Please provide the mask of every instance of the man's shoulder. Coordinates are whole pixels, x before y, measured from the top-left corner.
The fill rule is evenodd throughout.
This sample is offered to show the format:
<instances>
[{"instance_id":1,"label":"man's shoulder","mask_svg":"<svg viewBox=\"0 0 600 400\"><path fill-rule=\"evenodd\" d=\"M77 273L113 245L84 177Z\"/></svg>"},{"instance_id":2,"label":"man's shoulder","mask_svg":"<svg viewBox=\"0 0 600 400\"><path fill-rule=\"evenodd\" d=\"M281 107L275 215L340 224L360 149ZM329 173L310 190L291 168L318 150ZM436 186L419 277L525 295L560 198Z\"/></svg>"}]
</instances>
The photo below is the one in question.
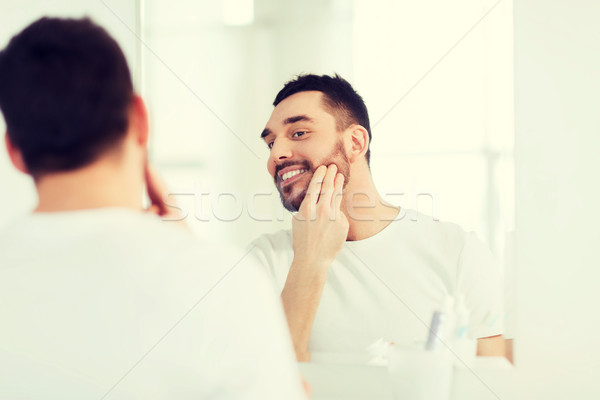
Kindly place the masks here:
<instances>
[{"instance_id":1,"label":"man's shoulder","mask_svg":"<svg viewBox=\"0 0 600 400\"><path fill-rule=\"evenodd\" d=\"M403 229L408 232L414 237L427 239L429 241L438 239L445 241L449 240L454 241L464 242L467 232L459 225L453 222L443 220L436 216L427 215L412 209L405 209L398 220L393 222Z\"/></svg>"},{"instance_id":2,"label":"man's shoulder","mask_svg":"<svg viewBox=\"0 0 600 400\"><path fill-rule=\"evenodd\" d=\"M16 218L0 230L0 248L3 259L35 263L47 257L72 260L94 257L100 260L114 261L129 259L133 262L156 262L172 255L183 253L186 249L196 247L193 235L175 224L162 220L156 216L132 210L116 209L99 209L50 213L34 213Z\"/></svg>"},{"instance_id":3,"label":"man's shoulder","mask_svg":"<svg viewBox=\"0 0 600 400\"><path fill-rule=\"evenodd\" d=\"M373 238L372 244L367 243L366 247L375 252L379 251L421 254L426 254L440 260L444 260L452 265L458 261L464 249L471 243L479 244L474 233L466 230L457 223L446 221L441 218L424 214L414 210L408 209L403 212L389 227Z\"/></svg>"},{"instance_id":4,"label":"man's shoulder","mask_svg":"<svg viewBox=\"0 0 600 400\"><path fill-rule=\"evenodd\" d=\"M266 233L261 235L251 242L249 251L252 255L253 259L257 261L259 265L265 268L269 274L276 282L282 286L285 281L289 267L293 259L293 238L291 229L284 229L271 233Z\"/></svg>"}]
</instances>

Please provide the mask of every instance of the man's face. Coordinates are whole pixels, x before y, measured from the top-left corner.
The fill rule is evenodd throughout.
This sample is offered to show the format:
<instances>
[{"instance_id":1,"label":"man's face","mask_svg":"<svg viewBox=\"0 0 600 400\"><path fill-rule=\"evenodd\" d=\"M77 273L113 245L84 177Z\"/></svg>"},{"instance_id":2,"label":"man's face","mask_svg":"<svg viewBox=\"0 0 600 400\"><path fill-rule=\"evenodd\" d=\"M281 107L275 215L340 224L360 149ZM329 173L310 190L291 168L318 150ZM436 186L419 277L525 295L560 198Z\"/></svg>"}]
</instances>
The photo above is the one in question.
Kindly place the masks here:
<instances>
[{"instance_id":1,"label":"man's face","mask_svg":"<svg viewBox=\"0 0 600 400\"><path fill-rule=\"evenodd\" d=\"M344 149L341 133L337 131L335 118L324 109L322 102L323 93L316 91L298 92L280 102L274 110L263 132L262 137L270 149L270 155L267 165L267 169L273 178L285 209L297 212L306 194L309 183L316 169L321 165L337 164L338 172L345 176L345 185L349 181L350 165Z\"/></svg>"}]
</instances>

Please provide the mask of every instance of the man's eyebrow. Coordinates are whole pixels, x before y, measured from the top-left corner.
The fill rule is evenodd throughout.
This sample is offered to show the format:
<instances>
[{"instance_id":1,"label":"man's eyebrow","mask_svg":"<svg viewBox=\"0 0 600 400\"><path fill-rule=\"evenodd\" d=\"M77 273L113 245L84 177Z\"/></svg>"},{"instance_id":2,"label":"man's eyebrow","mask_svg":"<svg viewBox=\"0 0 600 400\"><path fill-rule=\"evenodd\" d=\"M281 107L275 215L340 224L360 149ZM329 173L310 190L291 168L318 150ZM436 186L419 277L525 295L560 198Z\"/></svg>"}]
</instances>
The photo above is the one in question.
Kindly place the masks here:
<instances>
[{"instance_id":1,"label":"man's eyebrow","mask_svg":"<svg viewBox=\"0 0 600 400\"><path fill-rule=\"evenodd\" d=\"M269 135L273 133L272 132L270 129L266 128L262 131L260 138L261 136L261 139L263 139Z\"/></svg>"},{"instance_id":2,"label":"man's eyebrow","mask_svg":"<svg viewBox=\"0 0 600 400\"><path fill-rule=\"evenodd\" d=\"M283 122L284 125L287 125L295 123L301 121L310 122L314 122L312 118L311 118L306 115L296 115L298 116L294 116L286 118ZM269 128L265 128L262 132L260 137L263 139L273 133Z\"/></svg>"},{"instance_id":3,"label":"man's eyebrow","mask_svg":"<svg viewBox=\"0 0 600 400\"><path fill-rule=\"evenodd\" d=\"M306 115L296 115L298 116L293 116L288 118L283 121L283 124L286 125L292 124L296 122L303 121L310 122L314 122L311 118Z\"/></svg>"}]
</instances>

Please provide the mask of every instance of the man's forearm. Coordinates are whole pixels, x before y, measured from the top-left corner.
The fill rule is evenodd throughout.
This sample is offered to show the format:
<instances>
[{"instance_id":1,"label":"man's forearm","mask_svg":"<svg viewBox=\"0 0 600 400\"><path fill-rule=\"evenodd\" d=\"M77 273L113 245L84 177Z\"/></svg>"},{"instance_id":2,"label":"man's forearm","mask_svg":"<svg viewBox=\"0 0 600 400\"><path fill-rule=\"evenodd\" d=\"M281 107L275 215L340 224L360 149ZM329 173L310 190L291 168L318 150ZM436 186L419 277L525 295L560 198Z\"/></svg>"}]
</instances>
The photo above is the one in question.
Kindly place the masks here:
<instances>
[{"instance_id":1,"label":"man's forearm","mask_svg":"<svg viewBox=\"0 0 600 400\"><path fill-rule=\"evenodd\" d=\"M281 296L296 354L298 361L307 361L311 358L308 352L308 345L310 338L314 321L326 280L327 272L327 266L309 265L305 263L294 260L292 264Z\"/></svg>"},{"instance_id":2,"label":"man's forearm","mask_svg":"<svg viewBox=\"0 0 600 400\"><path fill-rule=\"evenodd\" d=\"M337 166L331 163L328 167L321 165L315 171L298 212L292 219L292 226L294 258L282 294L282 300L298 361L309 361L308 346L315 318L327 277L327 270L342 248L349 232L349 223L341 208L344 175L337 173Z\"/></svg>"},{"instance_id":3,"label":"man's forearm","mask_svg":"<svg viewBox=\"0 0 600 400\"><path fill-rule=\"evenodd\" d=\"M502 335L492 336L493 337L479 338L477 341L477 356L506 356L505 340Z\"/></svg>"}]
</instances>

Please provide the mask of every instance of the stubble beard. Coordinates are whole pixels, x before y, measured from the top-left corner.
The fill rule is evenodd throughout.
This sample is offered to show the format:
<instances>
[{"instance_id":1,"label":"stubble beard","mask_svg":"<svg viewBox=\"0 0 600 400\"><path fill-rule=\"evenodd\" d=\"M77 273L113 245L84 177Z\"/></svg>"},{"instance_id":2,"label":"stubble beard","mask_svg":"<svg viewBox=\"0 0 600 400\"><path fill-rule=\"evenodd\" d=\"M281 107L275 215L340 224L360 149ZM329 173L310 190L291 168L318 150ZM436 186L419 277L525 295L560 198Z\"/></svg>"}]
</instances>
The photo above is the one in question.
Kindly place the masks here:
<instances>
[{"instance_id":1,"label":"stubble beard","mask_svg":"<svg viewBox=\"0 0 600 400\"><path fill-rule=\"evenodd\" d=\"M303 160L299 162L293 162L283 163L276 168L275 173L275 184L279 192L281 201L284 208L291 212L297 212L299 209L307 193L309 184L316 169L321 165L327 165L334 164L338 167L338 172L344 176L344 188L349 181L350 177L350 166L349 161L345 153L342 142L339 141L330 155L326 157L323 161L316 165L308 160ZM277 181L278 171L292 165L297 165L308 171L303 174L309 174L301 178L305 180L304 186L299 194L291 198L289 197L293 191L295 186L300 184L300 182L293 183L285 187L281 188Z\"/></svg>"}]
</instances>

